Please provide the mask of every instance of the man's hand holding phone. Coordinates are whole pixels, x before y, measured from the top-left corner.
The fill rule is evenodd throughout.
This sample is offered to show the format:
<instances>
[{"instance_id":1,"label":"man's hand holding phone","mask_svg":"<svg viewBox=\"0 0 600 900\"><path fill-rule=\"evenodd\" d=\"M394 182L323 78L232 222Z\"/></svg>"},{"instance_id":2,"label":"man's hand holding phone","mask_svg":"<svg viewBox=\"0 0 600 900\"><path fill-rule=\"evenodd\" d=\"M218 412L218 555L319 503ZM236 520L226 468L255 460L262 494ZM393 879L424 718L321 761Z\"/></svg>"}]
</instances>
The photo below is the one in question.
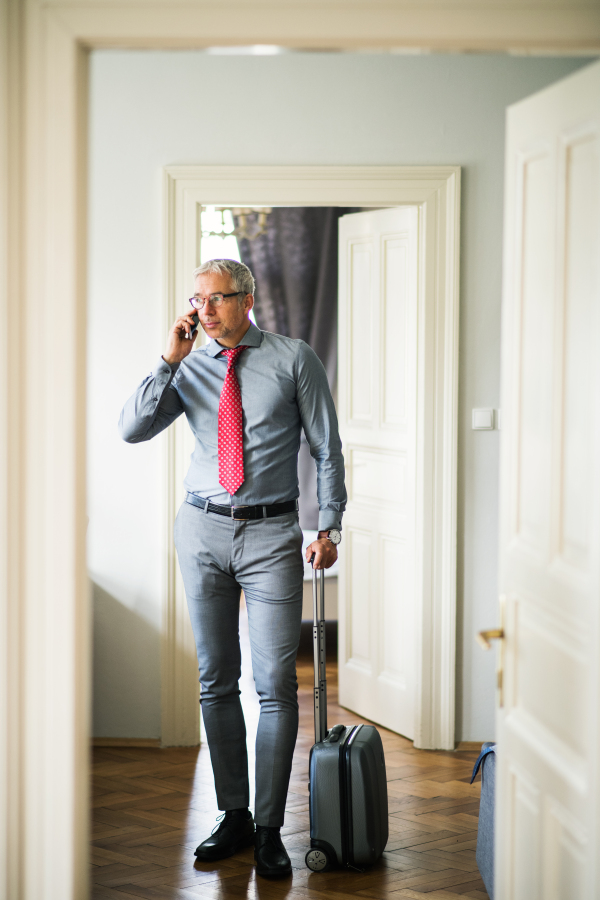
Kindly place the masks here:
<instances>
[{"instance_id":1,"label":"man's hand holding phone","mask_svg":"<svg viewBox=\"0 0 600 900\"><path fill-rule=\"evenodd\" d=\"M187 357L193 348L194 343L197 336L198 322L199 321L197 313L178 317L169 332L166 351L163 355L163 359L170 365L178 364Z\"/></svg>"}]
</instances>

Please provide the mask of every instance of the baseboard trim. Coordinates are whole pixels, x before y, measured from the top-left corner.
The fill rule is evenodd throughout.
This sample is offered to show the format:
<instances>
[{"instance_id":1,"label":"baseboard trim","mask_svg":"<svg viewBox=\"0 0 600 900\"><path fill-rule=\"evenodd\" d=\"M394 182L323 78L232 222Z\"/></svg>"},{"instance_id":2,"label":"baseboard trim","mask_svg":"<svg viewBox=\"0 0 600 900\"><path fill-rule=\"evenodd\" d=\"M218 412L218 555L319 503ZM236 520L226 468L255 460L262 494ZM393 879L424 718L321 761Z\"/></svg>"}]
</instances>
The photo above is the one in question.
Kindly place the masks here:
<instances>
[{"instance_id":1,"label":"baseboard trim","mask_svg":"<svg viewBox=\"0 0 600 900\"><path fill-rule=\"evenodd\" d=\"M482 745L487 741L462 741L457 743L455 749L457 751L461 751L480 752Z\"/></svg>"},{"instance_id":2,"label":"baseboard trim","mask_svg":"<svg viewBox=\"0 0 600 900\"><path fill-rule=\"evenodd\" d=\"M149 747L161 747L161 739L155 739L120 738L101 737L91 737L91 743L93 747L136 747L140 748Z\"/></svg>"}]
</instances>

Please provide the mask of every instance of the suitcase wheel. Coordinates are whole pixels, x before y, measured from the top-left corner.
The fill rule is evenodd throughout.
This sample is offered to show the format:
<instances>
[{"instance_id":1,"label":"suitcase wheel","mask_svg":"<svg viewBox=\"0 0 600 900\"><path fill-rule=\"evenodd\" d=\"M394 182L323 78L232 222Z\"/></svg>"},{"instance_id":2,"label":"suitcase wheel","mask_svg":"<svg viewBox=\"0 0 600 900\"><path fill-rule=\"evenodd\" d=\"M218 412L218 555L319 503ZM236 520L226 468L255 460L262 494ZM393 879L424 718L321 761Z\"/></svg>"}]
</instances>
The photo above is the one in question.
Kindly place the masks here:
<instances>
[{"instance_id":1,"label":"suitcase wheel","mask_svg":"<svg viewBox=\"0 0 600 900\"><path fill-rule=\"evenodd\" d=\"M317 872L325 870L328 866L329 862L327 855L322 849L312 849L307 852L305 859L305 862L308 868L312 871Z\"/></svg>"}]
</instances>

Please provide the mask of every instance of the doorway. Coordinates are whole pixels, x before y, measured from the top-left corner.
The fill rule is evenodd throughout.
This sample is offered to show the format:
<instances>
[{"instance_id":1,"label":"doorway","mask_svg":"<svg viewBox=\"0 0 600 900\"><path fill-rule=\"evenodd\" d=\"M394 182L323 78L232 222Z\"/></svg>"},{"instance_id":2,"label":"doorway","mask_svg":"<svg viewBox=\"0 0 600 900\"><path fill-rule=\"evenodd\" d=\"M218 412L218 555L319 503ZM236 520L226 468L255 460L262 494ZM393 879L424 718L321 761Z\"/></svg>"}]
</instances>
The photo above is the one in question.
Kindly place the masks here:
<instances>
[{"instance_id":1,"label":"doorway","mask_svg":"<svg viewBox=\"0 0 600 900\"><path fill-rule=\"evenodd\" d=\"M416 640L414 734L416 747L454 749L456 560L455 555L456 507L456 433L458 337L458 267L460 170L456 167L341 168L185 167L167 167L164 176L165 240L165 285L163 321L167 328L176 315L201 252L202 210L211 204L231 207L278 206L414 207L417 218L417 304L419 373L415 392L419 409L416 431L415 570L414 616ZM164 496L166 509L164 555L168 559L162 638L162 741L165 746L196 743L198 731L197 666L187 619L187 609L171 539L172 525L180 502L181 484L189 455L189 428L179 419L170 430L166 443ZM338 601L340 620L344 618L346 599L341 595Z\"/></svg>"}]
</instances>

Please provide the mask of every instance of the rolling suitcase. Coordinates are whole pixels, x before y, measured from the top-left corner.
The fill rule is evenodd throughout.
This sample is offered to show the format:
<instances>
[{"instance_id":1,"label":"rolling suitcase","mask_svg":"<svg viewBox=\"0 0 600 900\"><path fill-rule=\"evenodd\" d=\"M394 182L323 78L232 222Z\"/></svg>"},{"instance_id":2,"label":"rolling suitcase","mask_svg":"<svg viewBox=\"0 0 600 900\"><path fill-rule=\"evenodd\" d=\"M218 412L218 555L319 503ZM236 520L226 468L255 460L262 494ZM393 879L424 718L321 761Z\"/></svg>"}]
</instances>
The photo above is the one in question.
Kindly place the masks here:
<instances>
[{"instance_id":1,"label":"rolling suitcase","mask_svg":"<svg viewBox=\"0 0 600 900\"><path fill-rule=\"evenodd\" d=\"M313 569L314 708L315 724L315 743L311 749L309 765L309 799L311 848L304 859L308 868L316 872L338 865L360 869L375 862L382 854L388 839L388 806L385 762L381 737L373 725L346 726L338 725L327 731L326 661L324 595L324 572L320 569L320 591L317 590L317 571Z\"/></svg>"}]
</instances>

